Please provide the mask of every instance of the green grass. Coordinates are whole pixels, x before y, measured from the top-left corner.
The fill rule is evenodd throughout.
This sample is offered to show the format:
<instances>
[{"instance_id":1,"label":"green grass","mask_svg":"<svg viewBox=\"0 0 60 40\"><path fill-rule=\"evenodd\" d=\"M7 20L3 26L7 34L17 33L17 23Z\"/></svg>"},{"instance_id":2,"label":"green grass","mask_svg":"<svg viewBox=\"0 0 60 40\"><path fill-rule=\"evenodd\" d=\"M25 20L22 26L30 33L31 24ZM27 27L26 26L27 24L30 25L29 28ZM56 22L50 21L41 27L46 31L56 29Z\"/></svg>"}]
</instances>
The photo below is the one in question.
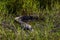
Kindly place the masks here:
<instances>
[{"instance_id":1,"label":"green grass","mask_svg":"<svg viewBox=\"0 0 60 40\"><path fill-rule=\"evenodd\" d=\"M4 21L4 20L8 22L10 21L11 24L14 25L15 28L16 28L17 31L16 33L13 30L4 28L0 24L0 40L60 40L60 29L54 28L54 22L58 23L56 25L58 26L59 25L60 21L59 21L60 19L59 19L60 17L58 16L58 18L56 17L54 17L58 15L58 13L54 16L48 14L48 15L43 15L44 16L44 20L40 20L40 21L33 21L33 22L30 22L31 25L32 25L32 27L34 30L33 32L30 32L30 31L25 31L21 29L20 24L16 23L16 21L14 21L14 19L16 17L12 16L12 14L8 16L4 16L4 14L0 14L0 23L2 23L2 21ZM52 21L55 20L55 21ZM52 30L52 29L54 29ZM54 14L53 14L54 15ZM57 22L56 22L57 21ZM58 25L57 25L58 24ZM60 27L60 26L59 26ZM54 31L55 30L55 31Z\"/></svg>"},{"instance_id":2,"label":"green grass","mask_svg":"<svg viewBox=\"0 0 60 40\"><path fill-rule=\"evenodd\" d=\"M45 4L46 5L46 8L44 9L39 8L39 9L37 8L39 4L38 4L39 2L38 1L33 1L32 0L30 1L30 0L28 0L28 2L26 0L25 1L23 1L24 2L24 4L21 4L22 2L21 0L19 0L20 1L15 3L15 0L14 1L11 0L11 1L9 0L9 1L2 1L0 2L1 5L0 5L0 40L60 40L60 5L59 2L56 2L54 1L54 4L53 3L51 4L52 9L48 9L50 7L47 4ZM17 15L21 15L22 13L25 13L26 11L27 15L29 15L30 13L32 13L31 16L33 13L36 13L39 16L40 19L39 19L39 21L32 21L32 22L30 22L30 25L32 26L33 29L35 30L32 32L31 31L26 31L21 29L21 27L19 23L16 22L15 19L14 19ZM4 21L6 21L7 23L11 23L9 24L10 27L10 24L14 26L14 29L16 29L16 31L12 30L7 27L7 28L4 28L3 25L1 25L2 22ZM14 11L14 8L16 11L13 13L12 12ZM24 6L21 9L20 6ZM10 7L6 8L8 6L10 5ZM25 9L25 12L22 11ZM33 4L30 3L33 2ZM36 5L36 2L38 2ZM15 9L15 6L16 6L16 9ZM35 5L33 6L33 4ZM55 6L53 7L53 5ZM16 4L16 5L13 5ZM20 2L21 1L21 3ZM43 4L44 5L44 3ZM11 11L11 10L13 10ZM11 12L9 13L9 12ZM15 13L15 12L17 12ZM47 1L47 0L46 0ZM10 4L11 3L11 4ZM27 3L27 4L26 4ZM17 5L18 4L18 5ZM7 5L7 6L6 5ZM5 6L6 6L6 7ZM17 13L17 14L16 14ZM15 15L16 14L16 15ZM17 32L16 32L17 31Z\"/></svg>"}]
</instances>

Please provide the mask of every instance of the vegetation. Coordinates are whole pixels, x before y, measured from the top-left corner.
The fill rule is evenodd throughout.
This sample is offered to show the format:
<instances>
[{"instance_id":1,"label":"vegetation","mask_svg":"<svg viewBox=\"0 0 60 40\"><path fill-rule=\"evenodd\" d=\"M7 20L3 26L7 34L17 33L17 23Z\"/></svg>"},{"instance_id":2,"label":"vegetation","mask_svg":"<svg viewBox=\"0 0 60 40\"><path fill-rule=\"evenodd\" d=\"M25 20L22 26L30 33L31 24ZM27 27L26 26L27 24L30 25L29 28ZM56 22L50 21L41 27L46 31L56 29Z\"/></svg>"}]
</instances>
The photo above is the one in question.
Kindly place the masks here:
<instances>
[{"instance_id":1,"label":"vegetation","mask_svg":"<svg viewBox=\"0 0 60 40\"><path fill-rule=\"evenodd\" d=\"M60 40L60 0L0 0L0 40ZM14 18L18 16L22 16L20 15L29 15L38 16L39 17L39 21L33 21L29 23L33 26L31 27L35 30L33 32L29 31L25 31L21 29L20 24L16 22ZM3 23L6 22L8 22L6 23L9 25L5 27L5 25L2 25L2 21ZM8 26L11 27L14 29L8 28ZM9 26L11 25L13 25L13 26ZM15 31L12 30L16 29L15 30Z\"/></svg>"}]
</instances>

